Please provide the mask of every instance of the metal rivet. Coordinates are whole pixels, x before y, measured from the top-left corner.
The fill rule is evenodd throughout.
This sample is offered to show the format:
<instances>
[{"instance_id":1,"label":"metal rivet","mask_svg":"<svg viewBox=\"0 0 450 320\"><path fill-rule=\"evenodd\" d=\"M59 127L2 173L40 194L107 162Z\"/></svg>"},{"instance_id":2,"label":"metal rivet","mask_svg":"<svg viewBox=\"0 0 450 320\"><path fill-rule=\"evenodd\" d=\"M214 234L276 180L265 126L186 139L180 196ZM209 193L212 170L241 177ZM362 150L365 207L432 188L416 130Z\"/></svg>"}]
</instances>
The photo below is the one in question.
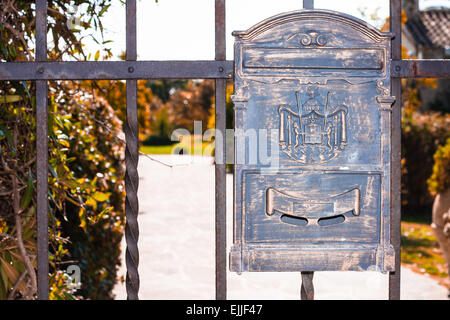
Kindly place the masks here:
<instances>
[{"instance_id":1,"label":"metal rivet","mask_svg":"<svg viewBox=\"0 0 450 320\"><path fill-rule=\"evenodd\" d=\"M45 70L44 69L43 67L42 67L38 69L38 73L41 74L43 74Z\"/></svg>"},{"instance_id":2,"label":"metal rivet","mask_svg":"<svg viewBox=\"0 0 450 320\"><path fill-rule=\"evenodd\" d=\"M129 73L133 73L134 72L134 68L133 67L129 67L128 70Z\"/></svg>"},{"instance_id":3,"label":"metal rivet","mask_svg":"<svg viewBox=\"0 0 450 320\"><path fill-rule=\"evenodd\" d=\"M395 71L399 72L401 69L401 67L397 65L395 68Z\"/></svg>"},{"instance_id":4,"label":"metal rivet","mask_svg":"<svg viewBox=\"0 0 450 320\"><path fill-rule=\"evenodd\" d=\"M224 68L223 67L219 67L219 72L224 72Z\"/></svg>"}]
</instances>

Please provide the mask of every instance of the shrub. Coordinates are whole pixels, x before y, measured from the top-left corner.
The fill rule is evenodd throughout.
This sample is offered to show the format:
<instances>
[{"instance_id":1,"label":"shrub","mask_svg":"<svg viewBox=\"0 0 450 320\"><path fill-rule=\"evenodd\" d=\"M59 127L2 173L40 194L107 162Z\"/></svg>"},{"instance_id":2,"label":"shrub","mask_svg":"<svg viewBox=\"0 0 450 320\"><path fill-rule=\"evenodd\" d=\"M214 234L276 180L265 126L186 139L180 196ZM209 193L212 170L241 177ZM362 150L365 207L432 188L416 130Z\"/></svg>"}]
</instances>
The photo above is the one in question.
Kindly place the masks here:
<instances>
[{"instance_id":1,"label":"shrub","mask_svg":"<svg viewBox=\"0 0 450 320\"><path fill-rule=\"evenodd\" d=\"M176 141L172 141L168 136L154 135L150 135L143 141L143 145L150 146L158 146L171 145L175 143L176 143Z\"/></svg>"},{"instance_id":2,"label":"shrub","mask_svg":"<svg viewBox=\"0 0 450 320\"><path fill-rule=\"evenodd\" d=\"M434 112L426 113L412 112L404 116L402 123L402 209L403 215L430 213L433 199L428 190L427 179L432 175L434 162L433 157L439 145L443 145L450 136L450 115L444 115Z\"/></svg>"},{"instance_id":3,"label":"shrub","mask_svg":"<svg viewBox=\"0 0 450 320\"><path fill-rule=\"evenodd\" d=\"M147 136L145 140L143 141L143 145L152 146L173 145L176 141L171 141L171 134L174 129L174 125L169 123L169 117L167 107L163 107L154 112L154 120L150 126L152 133L151 135Z\"/></svg>"},{"instance_id":4,"label":"shrub","mask_svg":"<svg viewBox=\"0 0 450 320\"><path fill-rule=\"evenodd\" d=\"M69 145L67 156L71 161L67 164L68 170L79 185L73 185L69 190L78 200L64 202L65 210L57 210L57 218L61 223L61 236L70 239L66 246L68 250L68 258L81 268L81 289L77 292L86 298L97 299L107 299L112 298L111 291L116 281L116 274L117 268L120 264L120 245L124 222L124 190L123 186L124 170L124 150L123 143L116 138L121 132L122 123L106 100L99 97L94 98L82 90L76 90L67 82L66 87L62 92L55 92L51 99L60 116L70 121L58 126L58 134L67 136ZM58 183L61 179L59 174Z\"/></svg>"},{"instance_id":5,"label":"shrub","mask_svg":"<svg viewBox=\"0 0 450 320\"><path fill-rule=\"evenodd\" d=\"M446 144L438 147L434 155L434 161L433 172L431 176L427 181L430 193L433 195L444 192L450 188L450 138L446 140Z\"/></svg>"}]
</instances>

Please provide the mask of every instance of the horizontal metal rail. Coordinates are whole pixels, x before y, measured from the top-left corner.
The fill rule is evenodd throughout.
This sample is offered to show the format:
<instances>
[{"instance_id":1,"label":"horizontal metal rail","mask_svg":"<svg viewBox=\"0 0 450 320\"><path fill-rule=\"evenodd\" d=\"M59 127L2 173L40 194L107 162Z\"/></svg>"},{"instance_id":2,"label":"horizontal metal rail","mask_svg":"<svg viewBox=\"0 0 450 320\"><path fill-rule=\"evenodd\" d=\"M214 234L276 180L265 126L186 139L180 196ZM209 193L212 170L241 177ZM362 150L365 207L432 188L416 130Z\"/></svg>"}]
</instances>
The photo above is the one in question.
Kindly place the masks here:
<instances>
[{"instance_id":1,"label":"horizontal metal rail","mask_svg":"<svg viewBox=\"0 0 450 320\"><path fill-rule=\"evenodd\" d=\"M222 61L210 60L203 61L87 61L81 62L77 61L63 62L14 62L0 63L0 80L99 80L162 79L231 79L233 75L233 60ZM450 59L423 59L419 60L391 60L391 77L396 78L450 78Z\"/></svg>"},{"instance_id":2,"label":"horizontal metal rail","mask_svg":"<svg viewBox=\"0 0 450 320\"><path fill-rule=\"evenodd\" d=\"M391 76L395 78L450 78L450 59L433 59L409 60L403 59L405 60L393 60L391 64Z\"/></svg>"},{"instance_id":3,"label":"horizontal metal rail","mask_svg":"<svg viewBox=\"0 0 450 320\"><path fill-rule=\"evenodd\" d=\"M206 60L204 61L85 61L81 62L77 61L63 62L14 62L0 63L0 80L84 80L153 79L227 79L232 77L233 71L233 61L226 61Z\"/></svg>"}]
</instances>

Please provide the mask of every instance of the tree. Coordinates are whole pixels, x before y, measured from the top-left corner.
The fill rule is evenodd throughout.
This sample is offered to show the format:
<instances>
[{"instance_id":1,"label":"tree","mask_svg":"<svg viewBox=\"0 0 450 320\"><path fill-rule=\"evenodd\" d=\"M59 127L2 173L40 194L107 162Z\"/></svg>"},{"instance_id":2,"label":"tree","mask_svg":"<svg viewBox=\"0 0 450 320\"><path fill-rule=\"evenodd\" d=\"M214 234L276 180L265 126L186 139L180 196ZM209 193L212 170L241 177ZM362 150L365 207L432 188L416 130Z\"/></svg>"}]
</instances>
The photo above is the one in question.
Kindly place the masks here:
<instances>
[{"instance_id":1,"label":"tree","mask_svg":"<svg viewBox=\"0 0 450 320\"><path fill-rule=\"evenodd\" d=\"M167 102L175 91L182 89L186 89L187 83L188 85L188 80L177 79L173 80L167 79L162 79L158 80L148 80L146 86L151 89L154 94L159 97L162 102L165 103Z\"/></svg>"},{"instance_id":2,"label":"tree","mask_svg":"<svg viewBox=\"0 0 450 320\"><path fill-rule=\"evenodd\" d=\"M162 107L162 103L158 96L154 95L152 91L146 84L146 80L138 80L137 97L139 132L139 138L141 141L145 140L145 137L151 133L151 126L152 122L156 121L158 112ZM90 90L94 96L104 97L113 108L122 122L126 122L126 82L122 81L117 81L101 80L99 81L82 81L82 87L86 90Z\"/></svg>"},{"instance_id":3,"label":"tree","mask_svg":"<svg viewBox=\"0 0 450 320\"><path fill-rule=\"evenodd\" d=\"M168 114L169 120L175 128L184 128L192 132L194 129L194 121L202 121L202 128L206 129L208 124L208 119L213 102L214 92L214 85L212 80L206 80L196 83L190 80L185 89L176 91L167 102L166 105L168 109Z\"/></svg>"}]
</instances>

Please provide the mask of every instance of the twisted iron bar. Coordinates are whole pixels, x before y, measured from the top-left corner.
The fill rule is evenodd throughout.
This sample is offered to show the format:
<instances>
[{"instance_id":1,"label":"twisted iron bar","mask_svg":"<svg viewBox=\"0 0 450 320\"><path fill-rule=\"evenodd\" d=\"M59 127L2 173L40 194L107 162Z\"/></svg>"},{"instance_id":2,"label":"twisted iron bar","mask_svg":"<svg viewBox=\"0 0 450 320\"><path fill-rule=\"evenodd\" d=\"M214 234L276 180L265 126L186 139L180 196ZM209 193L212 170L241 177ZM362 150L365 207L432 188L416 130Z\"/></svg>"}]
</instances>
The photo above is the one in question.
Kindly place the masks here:
<instances>
[{"instance_id":1,"label":"twisted iron bar","mask_svg":"<svg viewBox=\"0 0 450 320\"><path fill-rule=\"evenodd\" d=\"M314 291L313 280L314 272L313 272L307 271L309 272L301 272L302 283L301 286L301 300L314 300Z\"/></svg>"},{"instance_id":2,"label":"twisted iron bar","mask_svg":"<svg viewBox=\"0 0 450 320\"><path fill-rule=\"evenodd\" d=\"M126 217L125 234L127 247L126 250L126 265L127 269L126 280L127 300L138 300L139 282L138 266L139 262L139 253L137 245L139 236L139 231L137 218L139 210L137 193L139 180L138 172L137 168L139 155L138 144L138 131L137 108L136 100L137 88L136 80L129 80L127 83L127 120L125 126L126 147L125 154L126 169L125 178L125 188L126 192L125 209Z\"/></svg>"}]
</instances>

